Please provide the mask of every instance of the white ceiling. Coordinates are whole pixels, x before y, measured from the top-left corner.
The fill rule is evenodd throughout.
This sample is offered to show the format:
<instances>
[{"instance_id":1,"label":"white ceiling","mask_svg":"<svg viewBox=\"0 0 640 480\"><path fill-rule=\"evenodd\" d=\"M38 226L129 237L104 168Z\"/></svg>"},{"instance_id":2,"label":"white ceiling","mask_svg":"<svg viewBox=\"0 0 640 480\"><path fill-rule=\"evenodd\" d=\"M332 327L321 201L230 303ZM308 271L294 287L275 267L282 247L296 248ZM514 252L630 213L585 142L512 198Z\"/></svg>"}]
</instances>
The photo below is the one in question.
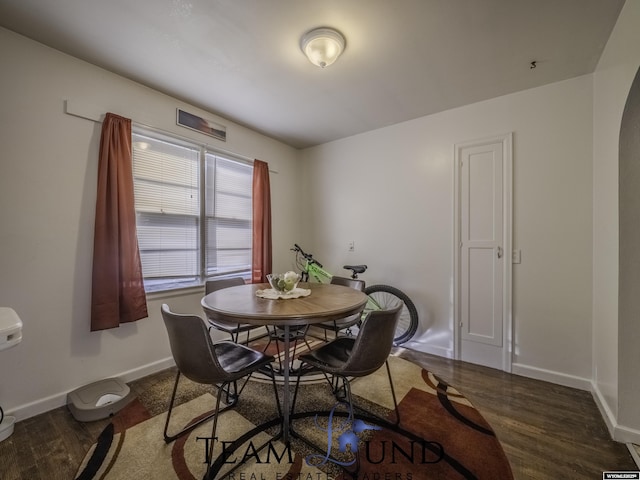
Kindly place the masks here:
<instances>
[{"instance_id":1,"label":"white ceiling","mask_svg":"<svg viewBox=\"0 0 640 480\"><path fill-rule=\"evenodd\" d=\"M0 0L0 25L69 54L112 71L299 148L314 145L486 99L593 72L625 0ZM322 70L310 64L300 51L299 39L307 30L326 25L342 31L348 42L344 54L335 64Z\"/></svg>"}]
</instances>

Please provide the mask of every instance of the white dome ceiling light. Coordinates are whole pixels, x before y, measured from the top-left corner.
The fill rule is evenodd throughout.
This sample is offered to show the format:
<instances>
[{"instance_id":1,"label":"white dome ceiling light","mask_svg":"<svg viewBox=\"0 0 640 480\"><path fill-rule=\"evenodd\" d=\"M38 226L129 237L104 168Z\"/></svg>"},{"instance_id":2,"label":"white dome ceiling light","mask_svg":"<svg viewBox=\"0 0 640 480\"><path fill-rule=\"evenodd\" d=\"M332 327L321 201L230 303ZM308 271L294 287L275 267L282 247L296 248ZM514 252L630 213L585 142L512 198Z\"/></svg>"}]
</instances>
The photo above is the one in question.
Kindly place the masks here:
<instances>
[{"instance_id":1,"label":"white dome ceiling light","mask_svg":"<svg viewBox=\"0 0 640 480\"><path fill-rule=\"evenodd\" d=\"M311 63L320 67L324 68L334 63L344 50L345 46L345 40L343 35L339 32L331 28L324 27L314 29L304 34L301 39L301 48Z\"/></svg>"}]
</instances>

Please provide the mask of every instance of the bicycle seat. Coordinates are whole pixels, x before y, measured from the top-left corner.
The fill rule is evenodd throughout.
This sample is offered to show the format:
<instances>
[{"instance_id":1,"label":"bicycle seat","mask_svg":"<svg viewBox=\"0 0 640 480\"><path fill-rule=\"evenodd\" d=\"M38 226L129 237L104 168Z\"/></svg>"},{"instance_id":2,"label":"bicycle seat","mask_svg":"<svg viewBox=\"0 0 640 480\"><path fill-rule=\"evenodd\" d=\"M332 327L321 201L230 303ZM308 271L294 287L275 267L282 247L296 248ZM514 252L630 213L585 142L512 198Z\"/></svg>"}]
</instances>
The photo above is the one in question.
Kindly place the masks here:
<instances>
[{"instance_id":1,"label":"bicycle seat","mask_svg":"<svg viewBox=\"0 0 640 480\"><path fill-rule=\"evenodd\" d=\"M360 274L365 272L368 267L366 266L368 265L344 265L343 268L349 270L353 271L356 274Z\"/></svg>"}]
</instances>

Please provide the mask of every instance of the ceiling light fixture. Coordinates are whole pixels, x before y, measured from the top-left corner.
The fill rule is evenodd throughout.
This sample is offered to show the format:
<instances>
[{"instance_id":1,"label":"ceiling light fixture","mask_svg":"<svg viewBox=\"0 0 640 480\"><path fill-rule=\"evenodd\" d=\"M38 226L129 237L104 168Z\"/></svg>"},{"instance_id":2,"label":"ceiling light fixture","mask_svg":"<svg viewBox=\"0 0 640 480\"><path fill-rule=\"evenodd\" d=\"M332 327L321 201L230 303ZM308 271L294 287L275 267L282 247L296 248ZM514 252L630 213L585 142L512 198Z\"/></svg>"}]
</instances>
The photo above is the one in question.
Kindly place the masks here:
<instances>
[{"instance_id":1,"label":"ceiling light fixture","mask_svg":"<svg viewBox=\"0 0 640 480\"><path fill-rule=\"evenodd\" d=\"M301 48L311 63L320 67L324 68L334 63L343 51L345 47L345 40L343 35L334 29L325 27L314 29L304 34L301 39Z\"/></svg>"}]
</instances>

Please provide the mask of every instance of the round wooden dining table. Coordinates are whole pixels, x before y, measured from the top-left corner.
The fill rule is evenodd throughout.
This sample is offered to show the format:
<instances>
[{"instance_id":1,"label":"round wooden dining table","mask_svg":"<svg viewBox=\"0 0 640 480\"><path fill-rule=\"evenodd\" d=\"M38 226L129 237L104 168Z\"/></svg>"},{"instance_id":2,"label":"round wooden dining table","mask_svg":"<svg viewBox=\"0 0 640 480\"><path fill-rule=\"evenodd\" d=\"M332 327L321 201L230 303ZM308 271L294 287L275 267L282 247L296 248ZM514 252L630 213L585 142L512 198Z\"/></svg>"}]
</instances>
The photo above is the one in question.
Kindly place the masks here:
<instances>
[{"instance_id":1,"label":"round wooden dining table","mask_svg":"<svg viewBox=\"0 0 640 480\"><path fill-rule=\"evenodd\" d=\"M264 326L278 326L284 330L284 352L285 356L283 372L284 386L282 432L283 442L288 443L290 428L290 392L289 388L290 366L290 327L313 324L337 320L360 312L364 309L368 297L362 292L352 288L339 285L312 283L300 283L297 288L310 290L310 294L296 298L281 298L275 299L258 297L259 290L271 289L270 285L266 283L235 286L215 291L203 297L201 303L207 317L212 319Z\"/></svg>"}]
</instances>

